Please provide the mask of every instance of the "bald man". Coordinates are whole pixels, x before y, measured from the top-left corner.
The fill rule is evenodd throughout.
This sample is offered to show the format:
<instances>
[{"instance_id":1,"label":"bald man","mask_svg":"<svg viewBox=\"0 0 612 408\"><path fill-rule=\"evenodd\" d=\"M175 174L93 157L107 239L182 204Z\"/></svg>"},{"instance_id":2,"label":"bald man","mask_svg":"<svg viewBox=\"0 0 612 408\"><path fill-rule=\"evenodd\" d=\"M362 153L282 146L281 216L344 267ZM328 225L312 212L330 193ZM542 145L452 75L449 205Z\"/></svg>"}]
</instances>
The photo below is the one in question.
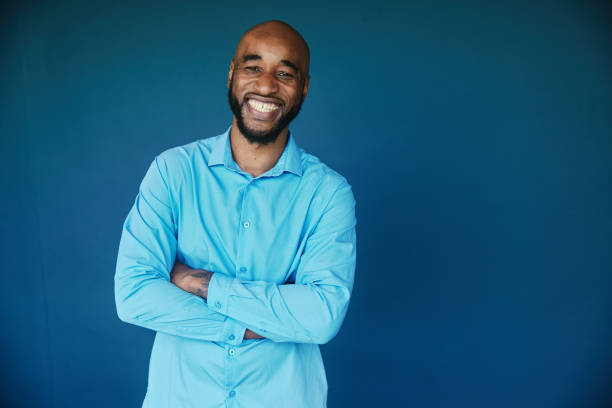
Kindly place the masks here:
<instances>
[{"instance_id":1,"label":"bald man","mask_svg":"<svg viewBox=\"0 0 612 408\"><path fill-rule=\"evenodd\" d=\"M225 133L165 151L154 159L142 182L137 198L123 226L115 277L115 299L120 319L156 331L149 367L149 380L143 407L203 407L326 407L327 381L318 345L330 341L338 331L346 313L354 279L356 235L353 193L346 179L297 146L288 126L298 113L309 89L309 47L300 34L285 22L269 21L253 27L242 36L230 65L227 82L229 103L233 114L232 125Z\"/></svg>"}]
</instances>

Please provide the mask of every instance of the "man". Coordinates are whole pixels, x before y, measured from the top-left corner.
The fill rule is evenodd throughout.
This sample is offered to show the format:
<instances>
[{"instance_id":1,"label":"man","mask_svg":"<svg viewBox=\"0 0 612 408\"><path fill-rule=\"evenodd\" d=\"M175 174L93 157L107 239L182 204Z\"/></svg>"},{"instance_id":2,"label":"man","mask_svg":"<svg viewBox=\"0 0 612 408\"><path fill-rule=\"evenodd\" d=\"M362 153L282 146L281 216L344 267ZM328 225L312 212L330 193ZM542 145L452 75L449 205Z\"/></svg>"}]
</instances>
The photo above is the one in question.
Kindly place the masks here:
<instances>
[{"instance_id":1,"label":"man","mask_svg":"<svg viewBox=\"0 0 612 408\"><path fill-rule=\"evenodd\" d=\"M223 134L166 151L154 160L144 178L137 199L125 222L120 245L115 280L115 293L118 315L124 321L157 331L150 361L145 407L325 407L327 384L318 344L326 343L335 336L345 316L353 283L355 260L355 222L353 194L346 179L297 147L288 127L307 95L309 83L309 49L304 39L285 22L269 21L252 28L241 38L228 73L228 96L234 118L230 129Z\"/></svg>"}]
</instances>

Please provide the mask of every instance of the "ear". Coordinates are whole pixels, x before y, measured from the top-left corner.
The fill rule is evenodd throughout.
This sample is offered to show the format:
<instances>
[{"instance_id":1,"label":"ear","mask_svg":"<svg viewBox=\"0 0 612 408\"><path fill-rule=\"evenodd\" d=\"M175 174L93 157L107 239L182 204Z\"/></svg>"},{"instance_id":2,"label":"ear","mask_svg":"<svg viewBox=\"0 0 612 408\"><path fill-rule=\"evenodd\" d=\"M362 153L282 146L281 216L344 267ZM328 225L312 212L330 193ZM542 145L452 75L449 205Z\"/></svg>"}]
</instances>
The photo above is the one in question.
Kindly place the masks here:
<instances>
[{"instance_id":1,"label":"ear","mask_svg":"<svg viewBox=\"0 0 612 408\"><path fill-rule=\"evenodd\" d=\"M227 83L227 88L229 89L230 87L231 79L233 75L234 67L234 59L232 59L231 62L228 74Z\"/></svg>"},{"instance_id":2,"label":"ear","mask_svg":"<svg viewBox=\"0 0 612 408\"><path fill-rule=\"evenodd\" d=\"M308 74L305 79L304 81L303 90L302 101L303 103L308 93L309 86L310 80L310 75Z\"/></svg>"}]
</instances>

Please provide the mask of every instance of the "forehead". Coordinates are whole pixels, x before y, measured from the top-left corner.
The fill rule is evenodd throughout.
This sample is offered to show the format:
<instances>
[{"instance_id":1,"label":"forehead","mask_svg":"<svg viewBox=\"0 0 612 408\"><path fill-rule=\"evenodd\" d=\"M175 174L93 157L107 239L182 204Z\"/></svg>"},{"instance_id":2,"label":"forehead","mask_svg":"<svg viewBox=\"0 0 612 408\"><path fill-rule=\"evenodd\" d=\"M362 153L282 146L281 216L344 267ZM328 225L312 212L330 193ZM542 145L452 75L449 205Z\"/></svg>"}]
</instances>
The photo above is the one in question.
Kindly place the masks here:
<instances>
[{"instance_id":1,"label":"forehead","mask_svg":"<svg viewBox=\"0 0 612 408\"><path fill-rule=\"evenodd\" d=\"M259 55L263 61L272 63L284 60L288 60L305 70L304 64L306 63L303 48L298 39L294 38L289 35L282 35L266 32L254 32L246 35L242 38L236 52L235 57L238 63L242 63L242 58L247 55Z\"/></svg>"}]
</instances>

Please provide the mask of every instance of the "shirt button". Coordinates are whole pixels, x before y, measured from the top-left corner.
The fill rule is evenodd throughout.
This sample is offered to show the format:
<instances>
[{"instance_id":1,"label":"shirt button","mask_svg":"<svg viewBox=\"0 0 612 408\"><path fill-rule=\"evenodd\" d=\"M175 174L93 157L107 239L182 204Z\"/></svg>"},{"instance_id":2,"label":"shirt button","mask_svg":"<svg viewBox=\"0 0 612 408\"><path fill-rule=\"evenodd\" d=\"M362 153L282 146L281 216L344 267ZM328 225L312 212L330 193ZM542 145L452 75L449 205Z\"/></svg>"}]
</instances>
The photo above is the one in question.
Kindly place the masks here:
<instances>
[{"instance_id":1,"label":"shirt button","mask_svg":"<svg viewBox=\"0 0 612 408\"><path fill-rule=\"evenodd\" d=\"M233 349L229 349L229 352L230 356L234 356L236 352L235 349L231 348Z\"/></svg>"},{"instance_id":2,"label":"shirt button","mask_svg":"<svg viewBox=\"0 0 612 408\"><path fill-rule=\"evenodd\" d=\"M229 397L234 397L236 394L237 393L233 390L229 392Z\"/></svg>"},{"instance_id":3,"label":"shirt button","mask_svg":"<svg viewBox=\"0 0 612 408\"><path fill-rule=\"evenodd\" d=\"M250 228L250 223L249 221L245 221L243 224L243 227L246 229Z\"/></svg>"},{"instance_id":4,"label":"shirt button","mask_svg":"<svg viewBox=\"0 0 612 408\"><path fill-rule=\"evenodd\" d=\"M234 340L235 339L235 335L231 334L233 335L231 335L227 338L230 340Z\"/></svg>"},{"instance_id":5,"label":"shirt button","mask_svg":"<svg viewBox=\"0 0 612 408\"><path fill-rule=\"evenodd\" d=\"M215 303L215 307L217 308L221 308L222 306L222 304L218 301L216 302Z\"/></svg>"},{"instance_id":6,"label":"shirt button","mask_svg":"<svg viewBox=\"0 0 612 408\"><path fill-rule=\"evenodd\" d=\"M247 268L245 267L241 267L240 270L240 272L246 272L247 270Z\"/></svg>"}]
</instances>

